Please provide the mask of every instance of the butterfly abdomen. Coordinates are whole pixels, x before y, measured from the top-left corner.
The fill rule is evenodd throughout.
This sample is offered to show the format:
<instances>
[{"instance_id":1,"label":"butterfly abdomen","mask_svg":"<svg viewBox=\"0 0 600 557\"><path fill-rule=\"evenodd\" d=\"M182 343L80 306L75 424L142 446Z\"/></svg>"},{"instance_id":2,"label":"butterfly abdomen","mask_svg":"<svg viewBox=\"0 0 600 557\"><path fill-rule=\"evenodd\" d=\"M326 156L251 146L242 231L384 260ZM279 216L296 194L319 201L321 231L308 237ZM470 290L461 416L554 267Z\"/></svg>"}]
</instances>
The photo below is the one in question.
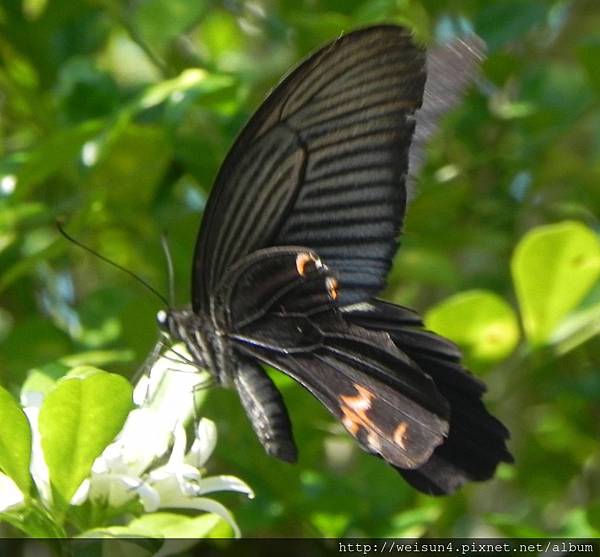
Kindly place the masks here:
<instances>
[{"instance_id":1,"label":"butterfly abdomen","mask_svg":"<svg viewBox=\"0 0 600 557\"><path fill-rule=\"evenodd\" d=\"M267 453L287 462L295 462L297 458L297 449L293 439L291 423L281 395L269 377L259 364L252 361L240 358L234 377L234 383L245 411L258 438Z\"/></svg>"}]
</instances>

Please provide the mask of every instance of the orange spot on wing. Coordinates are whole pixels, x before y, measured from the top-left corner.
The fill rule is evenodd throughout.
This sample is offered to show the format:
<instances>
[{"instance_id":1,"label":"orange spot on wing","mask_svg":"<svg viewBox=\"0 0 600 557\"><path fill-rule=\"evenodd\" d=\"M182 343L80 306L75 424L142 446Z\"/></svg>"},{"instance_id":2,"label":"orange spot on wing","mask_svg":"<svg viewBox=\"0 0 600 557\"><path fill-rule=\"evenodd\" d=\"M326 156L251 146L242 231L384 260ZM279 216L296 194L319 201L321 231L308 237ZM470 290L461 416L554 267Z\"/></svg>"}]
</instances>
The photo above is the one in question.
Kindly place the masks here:
<instances>
[{"instance_id":1,"label":"orange spot on wing","mask_svg":"<svg viewBox=\"0 0 600 557\"><path fill-rule=\"evenodd\" d=\"M340 396L340 407L343 414L342 423L351 434L355 436L359 432L361 427L371 431L378 431L374 423L368 416L366 412L371 408L371 402L374 397L373 393L361 385L353 384L358 393L356 396L344 395Z\"/></svg>"},{"instance_id":2,"label":"orange spot on wing","mask_svg":"<svg viewBox=\"0 0 600 557\"><path fill-rule=\"evenodd\" d=\"M299 275L303 277L306 273L306 267L309 263L313 262L318 269L320 266L320 260L311 253L307 252L302 252L297 255L296 260L296 267Z\"/></svg>"},{"instance_id":3,"label":"orange spot on wing","mask_svg":"<svg viewBox=\"0 0 600 557\"><path fill-rule=\"evenodd\" d=\"M329 296L335 301L338 297L338 290L339 284L337 280L335 278L331 277L327 277L326 282L326 286Z\"/></svg>"},{"instance_id":4,"label":"orange spot on wing","mask_svg":"<svg viewBox=\"0 0 600 557\"><path fill-rule=\"evenodd\" d=\"M375 432L371 431L368 435L367 437L367 441L370 448L375 451L379 452L381 449L381 443L379 438Z\"/></svg>"},{"instance_id":5,"label":"orange spot on wing","mask_svg":"<svg viewBox=\"0 0 600 557\"><path fill-rule=\"evenodd\" d=\"M395 443L403 449L406 449L404 442L405 442L405 438L408 428L408 424L405 422L401 422L396 428L393 435L393 439Z\"/></svg>"}]
</instances>

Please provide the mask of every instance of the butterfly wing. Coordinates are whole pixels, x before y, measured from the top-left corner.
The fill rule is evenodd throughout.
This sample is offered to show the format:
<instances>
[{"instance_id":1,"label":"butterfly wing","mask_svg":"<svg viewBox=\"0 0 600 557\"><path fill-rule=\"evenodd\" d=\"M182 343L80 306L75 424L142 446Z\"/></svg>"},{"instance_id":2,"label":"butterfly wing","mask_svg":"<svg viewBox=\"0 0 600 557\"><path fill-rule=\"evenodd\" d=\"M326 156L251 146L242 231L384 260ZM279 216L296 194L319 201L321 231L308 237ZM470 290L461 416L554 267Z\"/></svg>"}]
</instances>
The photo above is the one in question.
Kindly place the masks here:
<instances>
[{"instance_id":1,"label":"butterfly wing","mask_svg":"<svg viewBox=\"0 0 600 557\"><path fill-rule=\"evenodd\" d=\"M195 250L193 270L193 308L197 313L208 308L211 295L232 263L261 248L278 245L300 245L315 249L337 274L344 287L340 302L351 303L368 298L382 288L396 248L396 238L402 224L406 199L405 178L408 162L408 151L414 128L414 113L421 103L425 79L425 54L413 42L408 30L394 26L376 26L348 34L318 51L299 66L274 90L243 130L223 163L207 205Z\"/></svg>"},{"instance_id":2,"label":"butterfly wing","mask_svg":"<svg viewBox=\"0 0 600 557\"><path fill-rule=\"evenodd\" d=\"M425 148L427 144L436 132L442 118L458 104L468 87L478 75L481 63L485 58L486 46L482 39L472 33L463 37L456 38L449 42L437 45L427 52L427 78L424 91L422 106L416 114L416 126L409 153L409 179L408 190L409 200L414 194L414 183L423 163Z\"/></svg>"},{"instance_id":3,"label":"butterfly wing","mask_svg":"<svg viewBox=\"0 0 600 557\"><path fill-rule=\"evenodd\" d=\"M422 330L418 316L403 308L378 306L373 312L371 298L383 286L404 216L409 149L415 125L415 111L421 104L425 78L424 52L415 46L406 30L392 26L377 26L343 36L306 60L280 84L251 119L229 153L216 180L197 241L193 269L193 310L212 315L220 334L226 334L237 358L233 379L262 445L272 454L288 460L296 458L290 424L281 397L256 362L272 364L298 381L326 406L367 451L378 455L400 470L410 483L426 493L447 493L468 480L489 477L500 460L508 460L505 429L487 413L480 400L483 387L461 370L459 352L450 344ZM434 110L420 120L425 141L429 123L440 114ZM367 316L356 304L368 306ZM342 310L353 303L351 312Z\"/></svg>"},{"instance_id":4,"label":"butterfly wing","mask_svg":"<svg viewBox=\"0 0 600 557\"><path fill-rule=\"evenodd\" d=\"M450 341L424 330L419 316L411 310L378 300L374 300L343 309L344 318L355 324L370 330L387 331L396 346L433 379L437 388L450 405L450 426L448 438L436 448L430 459L424 465L412 470L400 470L404 478L416 488L427 493L438 495L451 493L468 481L481 481L491 478L500 462L513 462L506 445L509 433L502 423L487 411L481 399L486 390L484 384L464 369L460 362L461 354Z\"/></svg>"},{"instance_id":5,"label":"butterfly wing","mask_svg":"<svg viewBox=\"0 0 600 557\"><path fill-rule=\"evenodd\" d=\"M345 321L335 305L338 292L335 278L314 253L303 248L283 247L261 250L246 257L227 273L218 292L219 297L217 321L238 354L272 365L289 375L305 387L333 413L366 451L379 455L392 465L406 469L418 468L427 461L436 447L442 443L448 431L448 406L430 378L412 361L399 351L387 333L368 330Z\"/></svg>"}]
</instances>

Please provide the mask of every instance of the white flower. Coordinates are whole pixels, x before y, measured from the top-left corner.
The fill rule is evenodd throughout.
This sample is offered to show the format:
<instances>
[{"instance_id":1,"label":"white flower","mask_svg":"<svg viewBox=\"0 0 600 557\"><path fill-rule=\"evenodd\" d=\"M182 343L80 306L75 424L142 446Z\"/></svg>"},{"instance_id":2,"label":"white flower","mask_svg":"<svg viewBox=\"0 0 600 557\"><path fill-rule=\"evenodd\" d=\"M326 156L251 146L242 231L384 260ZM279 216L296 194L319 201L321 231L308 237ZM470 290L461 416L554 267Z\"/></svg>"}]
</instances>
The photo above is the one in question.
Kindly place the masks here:
<instances>
[{"instance_id":1,"label":"white flower","mask_svg":"<svg viewBox=\"0 0 600 557\"><path fill-rule=\"evenodd\" d=\"M196 367L179 361L190 357L181 345L166 352L154 365L148 377L142 378L134 390L134 399L139 406L130 413L124 426L117 438L94 463L90 479L84 482L72 500L72 504L79 504L89 497L93 501L103 501L114 507L119 507L136 498L141 502L146 512L153 512L159 509L193 509L217 514L229 523L238 537L240 531L230 512L221 504L204 496L209 493L225 490L243 493L252 498L254 493L246 483L232 476L204 477L201 468L215 449L217 434L214 423L206 419L200 419L191 448L186 452L187 442L185 424L194 417L195 403L194 388L208 380L207 372L199 372ZM167 464L155 465L168 456Z\"/></svg>"},{"instance_id":2,"label":"white flower","mask_svg":"<svg viewBox=\"0 0 600 557\"><path fill-rule=\"evenodd\" d=\"M43 395L38 392L25 391L21 393L21 403L23 406L23 410L29 422L32 436L32 449L30 467L30 472L39 494L44 502L51 505L52 499L52 493L49 476L49 471L44 458L41 441L41 437L38 424L39 415L43 400Z\"/></svg>"},{"instance_id":3,"label":"white flower","mask_svg":"<svg viewBox=\"0 0 600 557\"><path fill-rule=\"evenodd\" d=\"M206 393L197 389L210 378L207 373L183 361L191 359L183 345L169 350L155 362L148 376L143 376L134 389L134 401L137 407L131 411L120 433L94 462L90 477L83 482L71 500L71 505L81 505L88 499L118 508L138 498L146 512L153 512L159 509L192 509L216 514L230 524L236 536L240 537L240 530L230 512L221 504L205 495L218 491L238 491L253 499L254 493L247 484L235 477L226 475L205 477L202 468L216 447L217 434L215 423L203 418L198 422L193 441L188 451L185 425L194 418L198 399ZM49 508L53 504L48 470L42 449L38 421L43 395L37 392L23 391L21 400L32 431L32 454L30 472L42 500ZM18 509L25 502L25 497L11 478L0 473L0 512Z\"/></svg>"},{"instance_id":4,"label":"white flower","mask_svg":"<svg viewBox=\"0 0 600 557\"><path fill-rule=\"evenodd\" d=\"M24 495L12 479L8 476L0 472L0 513L18 509L24 502Z\"/></svg>"}]
</instances>

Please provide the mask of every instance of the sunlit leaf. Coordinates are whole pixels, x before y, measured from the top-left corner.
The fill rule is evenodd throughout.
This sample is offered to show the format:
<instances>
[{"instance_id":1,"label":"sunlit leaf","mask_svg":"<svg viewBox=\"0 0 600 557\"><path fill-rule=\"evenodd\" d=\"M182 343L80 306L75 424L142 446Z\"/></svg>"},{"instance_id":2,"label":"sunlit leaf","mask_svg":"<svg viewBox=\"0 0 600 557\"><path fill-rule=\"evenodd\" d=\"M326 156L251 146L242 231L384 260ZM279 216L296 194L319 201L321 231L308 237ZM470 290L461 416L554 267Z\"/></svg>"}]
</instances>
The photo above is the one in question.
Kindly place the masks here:
<instances>
[{"instance_id":1,"label":"sunlit leaf","mask_svg":"<svg viewBox=\"0 0 600 557\"><path fill-rule=\"evenodd\" d=\"M185 538L193 540L206 537L216 526L222 519L217 515L210 513L204 513L194 517L190 517L185 515L174 513L159 512L155 513L147 514L131 522L129 526L135 529L139 529L153 532L167 539L180 538ZM161 551L162 556L167 554ZM179 550L185 549L185 547L181 547Z\"/></svg>"},{"instance_id":2,"label":"sunlit leaf","mask_svg":"<svg viewBox=\"0 0 600 557\"><path fill-rule=\"evenodd\" d=\"M87 365L90 366L103 366L117 362L131 362L134 358L134 354L132 350L94 350L90 351L84 352L64 356L60 361L67 366L72 367Z\"/></svg>"},{"instance_id":3,"label":"sunlit leaf","mask_svg":"<svg viewBox=\"0 0 600 557\"><path fill-rule=\"evenodd\" d=\"M206 16L201 25L201 38L202 46L205 51L222 69L230 70L238 66L240 57L237 53L243 52L244 37L234 15L228 11L222 10L215 10Z\"/></svg>"},{"instance_id":4,"label":"sunlit leaf","mask_svg":"<svg viewBox=\"0 0 600 557\"><path fill-rule=\"evenodd\" d=\"M399 513L392 518L390 531L386 535L393 537L419 537L424 534L428 526L437 520L441 512L440 508L436 506L426 506L408 510Z\"/></svg>"},{"instance_id":5,"label":"sunlit leaf","mask_svg":"<svg viewBox=\"0 0 600 557\"><path fill-rule=\"evenodd\" d=\"M129 525L127 526L110 526L102 528L97 528L83 532L77 538L106 538L110 539L117 538L158 538L162 537L158 533L145 529Z\"/></svg>"},{"instance_id":6,"label":"sunlit leaf","mask_svg":"<svg viewBox=\"0 0 600 557\"><path fill-rule=\"evenodd\" d=\"M29 470L31 455L31 431L24 412L9 392L0 386L0 470L10 477L26 496L29 492L31 481Z\"/></svg>"},{"instance_id":7,"label":"sunlit leaf","mask_svg":"<svg viewBox=\"0 0 600 557\"><path fill-rule=\"evenodd\" d=\"M311 514L311 523L315 526L322 536L333 538L342 536L351 520L351 516L347 513L335 513L320 511L318 511Z\"/></svg>"},{"instance_id":8,"label":"sunlit leaf","mask_svg":"<svg viewBox=\"0 0 600 557\"><path fill-rule=\"evenodd\" d=\"M72 377L60 381L54 390L48 394L41 408L39 424L44 454L49 469L51 482L63 505L69 502L79 486L89 473L93 462L120 429L131 406L131 386L123 377L87 367L73 370Z\"/></svg>"},{"instance_id":9,"label":"sunlit leaf","mask_svg":"<svg viewBox=\"0 0 600 557\"><path fill-rule=\"evenodd\" d=\"M21 393L37 392L44 395L50 392L54 387L57 381L67 373L70 368L66 364L59 362L52 362L42 366L29 370L27 378L21 387Z\"/></svg>"},{"instance_id":10,"label":"sunlit leaf","mask_svg":"<svg viewBox=\"0 0 600 557\"><path fill-rule=\"evenodd\" d=\"M585 511L583 508L573 508L567 515L564 520L563 528L562 528L564 536L572 538L586 538L590 539L595 538L599 535L599 531L594 528L590 523Z\"/></svg>"},{"instance_id":11,"label":"sunlit leaf","mask_svg":"<svg viewBox=\"0 0 600 557\"><path fill-rule=\"evenodd\" d=\"M513 351L519 339L519 332L517 320L513 310L505 301L493 292L478 290L472 290L450 297L428 311L425 320L428 328L449 338L468 351L468 355L475 360L490 361L495 361L503 359Z\"/></svg>"},{"instance_id":12,"label":"sunlit leaf","mask_svg":"<svg viewBox=\"0 0 600 557\"><path fill-rule=\"evenodd\" d=\"M586 295L581 303L561 321L560 325L555 330L551 338L552 345L556 345L557 353L563 354L573 349L582 344L594 336L600 334L600 280L595 285Z\"/></svg>"},{"instance_id":13,"label":"sunlit leaf","mask_svg":"<svg viewBox=\"0 0 600 557\"><path fill-rule=\"evenodd\" d=\"M563 318L578 305L600 277L600 242L595 234L583 224L571 221L566 221L561 223L539 227L526 234L516 248L512 260L512 272L517 296L522 314L524 328L531 343L537 345L548 342L552 334Z\"/></svg>"},{"instance_id":14,"label":"sunlit leaf","mask_svg":"<svg viewBox=\"0 0 600 557\"><path fill-rule=\"evenodd\" d=\"M90 529L78 535L77 538L81 540L82 546L85 547L85 539L94 539L89 543L96 548L100 543L102 551L99 555L103 557L156 557L157 551L163 543L159 535L155 532L135 527L127 526L108 526L101 528Z\"/></svg>"},{"instance_id":15,"label":"sunlit leaf","mask_svg":"<svg viewBox=\"0 0 600 557\"><path fill-rule=\"evenodd\" d=\"M28 20L33 20L38 19L43 13L45 9L47 4L47 0L24 0L22 9Z\"/></svg>"}]
</instances>

